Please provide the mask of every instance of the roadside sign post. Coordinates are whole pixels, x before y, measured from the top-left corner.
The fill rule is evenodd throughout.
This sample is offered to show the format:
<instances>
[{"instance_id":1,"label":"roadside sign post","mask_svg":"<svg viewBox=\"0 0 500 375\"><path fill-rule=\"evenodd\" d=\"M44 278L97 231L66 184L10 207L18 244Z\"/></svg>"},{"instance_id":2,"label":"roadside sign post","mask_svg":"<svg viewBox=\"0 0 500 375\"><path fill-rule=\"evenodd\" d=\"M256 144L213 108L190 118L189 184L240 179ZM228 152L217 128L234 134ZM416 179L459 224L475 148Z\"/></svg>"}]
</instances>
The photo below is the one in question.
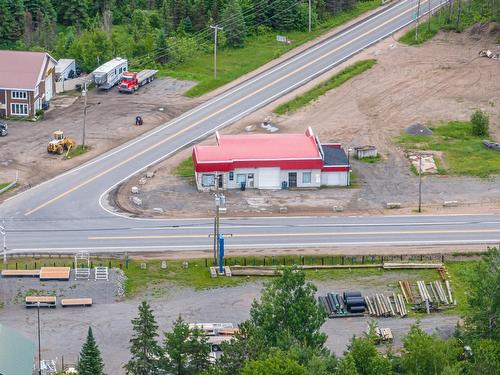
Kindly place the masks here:
<instances>
[{"instance_id":1,"label":"roadside sign post","mask_svg":"<svg viewBox=\"0 0 500 375\"><path fill-rule=\"evenodd\" d=\"M223 274L224 270L224 234L220 234L219 237L219 273L222 274Z\"/></svg>"}]
</instances>

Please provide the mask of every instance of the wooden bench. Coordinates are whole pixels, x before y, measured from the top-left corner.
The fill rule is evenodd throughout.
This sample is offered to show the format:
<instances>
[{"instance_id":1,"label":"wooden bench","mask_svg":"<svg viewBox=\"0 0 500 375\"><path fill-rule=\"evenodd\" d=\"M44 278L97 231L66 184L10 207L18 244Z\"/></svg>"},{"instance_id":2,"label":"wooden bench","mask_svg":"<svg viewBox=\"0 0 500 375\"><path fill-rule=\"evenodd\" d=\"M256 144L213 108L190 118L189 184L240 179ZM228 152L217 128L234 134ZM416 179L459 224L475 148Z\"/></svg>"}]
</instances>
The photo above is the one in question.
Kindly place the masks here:
<instances>
[{"instance_id":1,"label":"wooden bench","mask_svg":"<svg viewBox=\"0 0 500 375\"><path fill-rule=\"evenodd\" d=\"M36 307L39 305L41 307L50 307L48 308L54 307L55 309L57 300L55 296L27 296L25 299L25 305L27 308Z\"/></svg>"},{"instance_id":2,"label":"wooden bench","mask_svg":"<svg viewBox=\"0 0 500 375\"><path fill-rule=\"evenodd\" d=\"M61 301L61 305L62 307L75 306L92 306L92 298L76 298L72 299L62 299Z\"/></svg>"},{"instance_id":3,"label":"wooden bench","mask_svg":"<svg viewBox=\"0 0 500 375\"><path fill-rule=\"evenodd\" d=\"M41 271L37 270L2 270L1 274L3 278L4 277L39 277Z\"/></svg>"},{"instance_id":4,"label":"wooden bench","mask_svg":"<svg viewBox=\"0 0 500 375\"><path fill-rule=\"evenodd\" d=\"M69 280L70 276L70 267L42 267L40 270L40 280Z\"/></svg>"}]
</instances>

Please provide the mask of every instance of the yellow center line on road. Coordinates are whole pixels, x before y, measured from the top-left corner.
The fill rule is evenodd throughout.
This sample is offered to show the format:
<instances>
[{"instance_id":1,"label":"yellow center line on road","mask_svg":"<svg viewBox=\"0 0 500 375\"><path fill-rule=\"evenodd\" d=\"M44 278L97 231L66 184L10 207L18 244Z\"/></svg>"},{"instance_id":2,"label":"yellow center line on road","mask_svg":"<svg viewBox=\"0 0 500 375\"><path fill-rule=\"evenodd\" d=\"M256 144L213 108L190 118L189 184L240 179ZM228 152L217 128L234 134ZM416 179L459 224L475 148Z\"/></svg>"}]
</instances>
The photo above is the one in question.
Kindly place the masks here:
<instances>
[{"instance_id":1,"label":"yellow center line on road","mask_svg":"<svg viewBox=\"0 0 500 375\"><path fill-rule=\"evenodd\" d=\"M233 234L231 238L272 237L295 237L304 236L308 237L315 236L338 236L361 235L393 235L416 234L430 234L481 233L500 233L500 229L494 229L490 230L484 229L480 229L476 230L441 230L391 231L350 232L322 232L292 233L261 233L239 234ZM89 240L134 240L157 239L193 238L207 238L208 234L190 234L180 235L156 235L134 236L95 236L86 238Z\"/></svg>"},{"instance_id":2,"label":"yellow center line on road","mask_svg":"<svg viewBox=\"0 0 500 375\"><path fill-rule=\"evenodd\" d=\"M105 175L133 160L145 154L176 137L192 129L201 123L219 114L266 89L306 68L343 48L391 22L407 13L411 12L419 6L415 5L407 10L393 17L379 25L358 36L330 51L289 73L275 80L245 96L218 110L186 127L174 134L158 142L130 157L124 160L110 168L101 172L68 190L25 213L26 217L41 209L57 201L88 184Z\"/></svg>"}]
</instances>

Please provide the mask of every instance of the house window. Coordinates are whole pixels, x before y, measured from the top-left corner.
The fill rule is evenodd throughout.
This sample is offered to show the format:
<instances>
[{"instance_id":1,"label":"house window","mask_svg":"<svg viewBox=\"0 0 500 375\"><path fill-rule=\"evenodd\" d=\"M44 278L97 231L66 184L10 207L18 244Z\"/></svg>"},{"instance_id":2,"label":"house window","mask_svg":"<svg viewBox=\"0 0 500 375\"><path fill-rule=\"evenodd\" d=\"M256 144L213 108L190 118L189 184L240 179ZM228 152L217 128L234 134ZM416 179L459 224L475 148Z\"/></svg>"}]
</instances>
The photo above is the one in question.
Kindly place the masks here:
<instances>
[{"instance_id":1,"label":"house window","mask_svg":"<svg viewBox=\"0 0 500 375\"><path fill-rule=\"evenodd\" d=\"M234 172L229 172L229 180L232 181L234 180Z\"/></svg>"},{"instance_id":2,"label":"house window","mask_svg":"<svg viewBox=\"0 0 500 375\"><path fill-rule=\"evenodd\" d=\"M25 91L12 91L11 94L11 98L14 99L27 99L27 92Z\"/></svg>"},{"instance_id":3,"label":"house window","mask_svg":"<svg viewBox=\"0 0 500 375\"><path fill-rule=\"evenodd\" d=\"M302 182L305 184L309 184L311 183L311 179L312 173L310 172L303 172L302 175Z\"/></svg>"},{"instance_id":4,"label":"house window","mask_svg":"<svg viewBox=\"0 0 500 375\"><path fill-rule=\"evenodd\" d=\"M11 106L11 114L14 115L18 115L23 116L28 115L28 105L26 104L12 103Z\"/></svg>"},{"instance_id":5,"label":"house window","mask_svg":"<svg viewBox=\"0 0 500 375\"><path fill-rule=\"evenodd\" d=\"M215 185L215 175L213 174L203 174L202 177L202 186L205 187L210 187Z\"/></svg>"},{"instance_id":6,"label":"house window","mask_svg":"<svg viewBox=\"0 0 500 375\"><path fill-rule=\"evenodd\" d=\"M239 184L243 182L246 182L246 174L237 174L236 178L236 182Z\"/></svg>"}]
</instances>

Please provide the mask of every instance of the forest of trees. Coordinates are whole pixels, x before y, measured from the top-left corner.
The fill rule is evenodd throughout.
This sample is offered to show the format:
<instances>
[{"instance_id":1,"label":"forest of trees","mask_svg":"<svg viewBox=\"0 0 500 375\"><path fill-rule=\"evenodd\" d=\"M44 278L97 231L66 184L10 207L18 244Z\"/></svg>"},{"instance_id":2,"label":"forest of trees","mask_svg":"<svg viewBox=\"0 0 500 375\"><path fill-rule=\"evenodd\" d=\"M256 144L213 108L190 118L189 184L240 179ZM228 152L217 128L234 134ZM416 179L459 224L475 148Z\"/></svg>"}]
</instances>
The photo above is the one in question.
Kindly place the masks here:
<instances>
[{"instance_id":1,"label":"forest of trees","mask_svg":"<svg viewBox=\"0 0 500 375\"><path fill-rule=\"evenodd\" d=\"M92 70L101 62L116 56L126 57L135 65L168 64L173 66L184 61L196 51L209 51L213 44L211 24L217 24L225 28L220 34L219 42L221 47L236 48L244 46L247 36L272 31L306 30L308 26L308 0L0 0L0 48L43 50L49 51L57 58L75 58L83 70ZM351 9L359 0L313 0L312 21L316 23L342 11Z\"/></svg>"},{"instance_id":2,"label":"forest of trees","mask_svg":"<svg viewBox=\"0 0 500 375\"><path fill-rule=\"evenodd\" d=\"M371 322L367 334L354 336L341 358L334 356L326 346L327 336L320 330L327 318L324 308L316 299L316 287L306 280L305 274L301 269L283 268L283 274L267 283L261 293L260 300L254 300L250 312L250 318L239 325L240 333L230 341L222 344L223 354L215 363L209 360L209 348L207 337L197 330L191 330L186 322L180 317L174 321L170 331L160 334L151 306L146 301L140 304L137 318L132 320L133 332L130 342L130 359L124 366L125 374L132 375L390 375L496 375L500 373L500 257L499 249L490 249L481 260L464 269L467 300L459 302L468 304L463 325L456 328L453 337L447 339L425 332L417 321L403 338L401 349L396 350L389 345L384 348L376 347L375 323ZM103 363L90 329L87 341L82 350L79 373L98 375L103 375Z\"/></svg>"}]
</instances>

